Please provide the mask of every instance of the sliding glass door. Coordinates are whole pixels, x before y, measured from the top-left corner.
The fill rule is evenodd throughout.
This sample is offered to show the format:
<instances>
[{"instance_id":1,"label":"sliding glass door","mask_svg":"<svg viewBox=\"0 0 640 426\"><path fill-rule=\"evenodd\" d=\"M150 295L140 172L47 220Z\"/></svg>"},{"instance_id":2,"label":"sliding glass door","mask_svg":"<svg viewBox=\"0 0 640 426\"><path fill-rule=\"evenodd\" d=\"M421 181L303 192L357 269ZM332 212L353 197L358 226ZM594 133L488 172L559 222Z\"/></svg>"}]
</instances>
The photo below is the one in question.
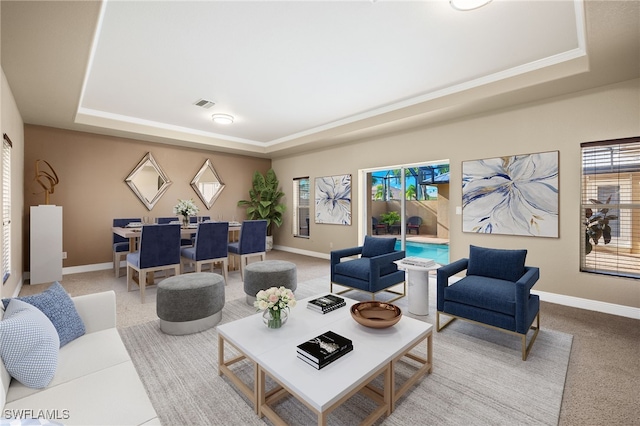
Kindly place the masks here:
<instances>
[{"instance_id":1,"label":"sliding glass door","mask_svg":"<svg viewBox=\"0 0 640 426\"><path fill-rule=\"evenodd\" d=\"M407 250L407 256L432 258L439 263L448 263L449 259L448 253L449 233L448 219L449 205L449 164L448 159L434 162L360 170L360 178L363 183L359 199L361 215L361 234L382 237L394 237L398 239L397 248Z\"/></svg>"}]
</instances>

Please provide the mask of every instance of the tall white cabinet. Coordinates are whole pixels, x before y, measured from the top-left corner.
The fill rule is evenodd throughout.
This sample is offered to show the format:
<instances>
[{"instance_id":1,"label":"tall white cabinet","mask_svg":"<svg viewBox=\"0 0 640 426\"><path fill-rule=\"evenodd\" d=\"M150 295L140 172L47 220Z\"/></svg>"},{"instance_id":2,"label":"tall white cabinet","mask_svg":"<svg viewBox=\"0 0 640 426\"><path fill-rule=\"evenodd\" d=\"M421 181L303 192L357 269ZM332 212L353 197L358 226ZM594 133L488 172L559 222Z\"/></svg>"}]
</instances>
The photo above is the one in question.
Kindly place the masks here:
<instances>
[{"instance_id":1,"label":"tall white cabinet","mask_svg":"<svg viewBox=\"0 0 640 426\"><path fill-rule=\"evenodd\" d=\"M30 284L39 284L62 280L62 252L63 248L62 241L62 207L53 205L41 205L37 206L31 206L30 211Z\"/></svg>"}]
</instances>

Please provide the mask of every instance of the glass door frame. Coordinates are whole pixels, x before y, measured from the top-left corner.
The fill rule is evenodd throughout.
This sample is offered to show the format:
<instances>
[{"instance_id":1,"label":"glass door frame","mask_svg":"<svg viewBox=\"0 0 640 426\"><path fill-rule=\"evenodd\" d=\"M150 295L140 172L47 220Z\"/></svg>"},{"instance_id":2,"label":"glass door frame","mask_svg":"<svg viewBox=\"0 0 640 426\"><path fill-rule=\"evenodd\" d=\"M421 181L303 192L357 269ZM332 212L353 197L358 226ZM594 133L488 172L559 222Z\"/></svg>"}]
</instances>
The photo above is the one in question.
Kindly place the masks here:
<instances>
[{"instance_id":1,"label":"glass door frame","mask_svg":"<svg viewBox=\"0 0 640 426\"><path fill-rule=\"evenodd\" d=\"M402 196L400 200L401 211L400 212L401 217L400 234L401 250L405 250L406 246L406 194L406 169L433 165L446 164L450 163L450 159L443 159L441 160L434 160L412 163L360 169L358 171L358 192L357 199L359 215L358 228L358 241L363 242L366 235L371 235L371 230L370 223L368 219L370 215L368 207L368 202L371 198L371 184L369 186L367 176L377 171L393 170L400 169L401 191Z\"/></svg>"}]
</instances>

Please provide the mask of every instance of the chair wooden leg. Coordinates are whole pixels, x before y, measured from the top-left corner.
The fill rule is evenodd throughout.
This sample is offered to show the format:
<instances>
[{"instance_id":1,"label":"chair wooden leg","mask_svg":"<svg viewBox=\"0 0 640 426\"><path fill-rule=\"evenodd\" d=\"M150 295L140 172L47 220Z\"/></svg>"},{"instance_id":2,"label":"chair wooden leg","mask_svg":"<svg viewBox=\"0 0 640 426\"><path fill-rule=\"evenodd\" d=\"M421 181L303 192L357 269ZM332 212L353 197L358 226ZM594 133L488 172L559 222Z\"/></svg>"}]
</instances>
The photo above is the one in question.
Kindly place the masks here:
<instances>
[{"instance_id":1,"label":"chair wooden leg","mask_svg":"<svg viewBox=\"0 0 640 426\"><path fill-rule=\"evenodd\" d=\"M145 289L146 285L147 272L141 270L139 273L139 284L140 294L141 304L144 304Z\"/></svg>"},{"instance_id":2,"label":"chair wooden leg","mask_svg":"<svg viewBox=\"0 0 640 426\"><path fill-rule=\"evenodd\" d=\"M223 259L222 264L222 268L223 276L225 281L225 285L227 285L228 281L228 261L227 259Z\"/></svg>"},{"instance_id":3,"label":"chair wooden leg","mask_svg":"<svg viewBox=\"0 0 640 426\"><path fill-rule=\"evenodd\" d=\"M247 262L247 257L243 256L240 256L240 265L241 281L244 281L244 274L245 262Z\"/></svg>"},{"instance_id":4,"label":"chair wooden leg","mask_svg":"<svg viewBox=\"0 0 640 426\"><path fill-rule=\"evenodd\" d=\"M133 280L133 268L132 268L127 265L127 291L130 292L131 290L131 284Z\"/></svg>"}]
</instances>

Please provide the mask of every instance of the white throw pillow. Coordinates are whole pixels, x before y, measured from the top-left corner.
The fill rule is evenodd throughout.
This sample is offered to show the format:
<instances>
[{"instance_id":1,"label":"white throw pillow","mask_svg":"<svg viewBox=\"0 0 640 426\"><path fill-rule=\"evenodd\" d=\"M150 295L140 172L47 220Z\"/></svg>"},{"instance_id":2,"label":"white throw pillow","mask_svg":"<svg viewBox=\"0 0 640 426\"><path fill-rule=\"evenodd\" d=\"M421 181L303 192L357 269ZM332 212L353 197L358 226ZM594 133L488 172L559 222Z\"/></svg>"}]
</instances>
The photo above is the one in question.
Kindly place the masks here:
<instances>
[{"instance_id":1,"label":"white throw pillow","mask_svg":"<svg viewBox=\"0 0 640 426\"><path fill-rule=\"evenodd\" d=\"M10 375L28 387L37 388L44 388L50 383L55 374L58 362L59 344L59 336L52 322L37 308L30 304L13 298L5 310L4 316L0 324L0 355L6 368Z\"/></svg>"}]
</instances>

